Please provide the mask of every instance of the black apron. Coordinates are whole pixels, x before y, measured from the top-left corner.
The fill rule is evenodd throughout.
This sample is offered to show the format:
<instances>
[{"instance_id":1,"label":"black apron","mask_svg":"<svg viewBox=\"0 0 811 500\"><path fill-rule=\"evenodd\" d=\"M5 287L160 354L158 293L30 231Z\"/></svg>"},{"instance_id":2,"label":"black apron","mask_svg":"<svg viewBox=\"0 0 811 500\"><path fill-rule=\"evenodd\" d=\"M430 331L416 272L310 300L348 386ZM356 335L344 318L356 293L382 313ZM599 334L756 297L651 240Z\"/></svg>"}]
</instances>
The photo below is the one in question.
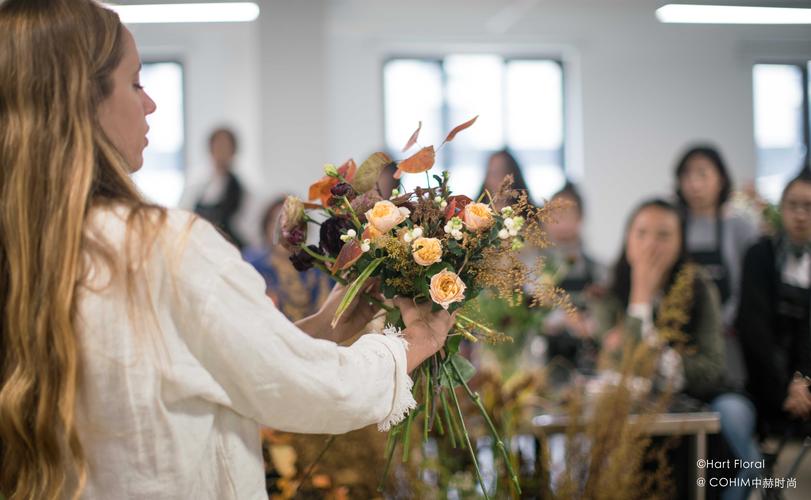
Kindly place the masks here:
<instances>
[{"instance_id":1,"label":"black apron","mask_svg":"<svg viewBox=\"0 0 811 500\"><path fill-rule=\"evenodd\" d=\"M714 249L702 251L693 251L689 252L692 260L703 267L719 291L722 305L726 303L731 296L732 288L729 272L722 255L723 239L723 223L720 214L716 220L716 244Z\"/></svg>"},{"instance_id":2,"label":"black apron","mask_svg":"<svg viewBox=\"0 0 811 500\"><path fill-rule=\"evenodd\" d=\"M808 334L811 321L811 289L796 286L784 283L782 279L782 269L778 268L777 273L778 286L777 284L778 297L777 310L778 334L775 340L779 344L776 352L779 358L787 358L777 360L785 370L790 371L790 362L787 355L792 349L791 342L797 335Z\"/></svg>"},{"instance_id":3,"label":"black apron","mask_svg":"<svg viewBox=\"0 0 811 500\"><path fill-rule=\"evenodd\" d=\"M550 360L559 357L565 359L574 366L582 373L592 373L596 366L596 356L597 351L595 342L591 339L584 339L574 335L566 329L559 334L547 336L547 352ZM581 312L587 308L587 299L584 291L595 282L597 278L594 262L584 254L581 254L585 267L585 272L575 275L567 274L558 286L569 294L571 302Z\"/></svg>"}]
</instances>

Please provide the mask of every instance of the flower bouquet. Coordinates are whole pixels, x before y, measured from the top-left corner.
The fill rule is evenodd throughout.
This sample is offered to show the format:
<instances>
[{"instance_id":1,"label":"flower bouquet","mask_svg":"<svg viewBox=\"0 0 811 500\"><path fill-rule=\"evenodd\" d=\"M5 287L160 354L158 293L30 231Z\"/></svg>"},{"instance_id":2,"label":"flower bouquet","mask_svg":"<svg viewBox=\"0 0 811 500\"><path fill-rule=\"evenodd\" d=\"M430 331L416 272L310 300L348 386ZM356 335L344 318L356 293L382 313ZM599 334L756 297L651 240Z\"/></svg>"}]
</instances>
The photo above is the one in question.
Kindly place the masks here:
<instances>
[{"instance_id":1,"label":"flower bouquet","mask_svg":"<svg viewBox=\"0 0 811 500\"><path fill-rule=\"evenodd\" d=\"M455 325L441 350L415 370L412 392L417 404L404 419L389 430L386 472L391 463L397 443L402 442L406 462L413 427L420 422L423 440L433 432L468 450L482 490L487 496L455 389L460 386L482 414L517 493L521 491L507 451L479 397L468 384L476 369L460 352L461 341L477 342L481 339L493 343L510 339L475 319L475 299L485 288L516 304L524 304L524 286L534 273L518 256L523 245L547 246L541 224L549 218L549 208L535 208L528 202L526 194L511 190L511 178L506 179L498 193L487 193L477 200L451 193L448 172L430 176L438 150L475 122L475 117L451 130L437 150L432 146L423 147L403 161L394 161L382 152L374 153L358 167L352 159L340 166L325 165L325 176L309 188L309 199L320 203L306 203L292 196L286 200L279 225L282 244L292 251L291 261L301 272L314 266L331 274L335 280L348 285L348 290L334 317L336 323L355 297L375 278L386 300L398 296L433 302L435 307L457 312ZM395 188L388 200L381 197L377 184L382 171L392 163L396 166L395 180L405 173L426 173L426 185L408 192ZM533 287L532 305L566 302L564 293L542 286ZM398 310L367 296L385 310L385 325L392 329L405 328ZM318 245L306 245L308 221L320 225ZM403 153L418 144L419 126L403 149ZM519 200L497 211L492 207L501 200ZM311 215L321 213L324 219L319 223Z\"/></svg>"}]
</instances>

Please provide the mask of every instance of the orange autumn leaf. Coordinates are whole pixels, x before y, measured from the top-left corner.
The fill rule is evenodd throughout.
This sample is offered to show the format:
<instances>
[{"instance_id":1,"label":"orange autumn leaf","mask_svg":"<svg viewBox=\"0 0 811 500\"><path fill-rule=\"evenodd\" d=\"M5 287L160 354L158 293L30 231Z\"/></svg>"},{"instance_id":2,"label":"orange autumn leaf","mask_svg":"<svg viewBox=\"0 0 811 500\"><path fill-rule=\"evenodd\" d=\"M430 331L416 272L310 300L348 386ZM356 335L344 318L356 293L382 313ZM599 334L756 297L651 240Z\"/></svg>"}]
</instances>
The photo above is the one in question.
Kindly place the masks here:
<instances>
[{"instance_id":1,"label":"orange autumn leaf","mask_svg":"<svg viewBox=\"0 0 811 500\"><path fill-rule=\"evenodd\" d=\"M348 182L352 182L354 178L355 174L357 170L357 165L353 159L349 159L342 165L338 169L338 171L344 179Z\"/></svg>"},{"instance_id":2,"label":"orange autumn leaf","mask_svg":"<svg viewBox=\"0 0 811 500\"><path fill-rule=\"evenodd\" d=\"M320 200L323 207L326 206L331 196L331 188L339 182L336 178L326 176L313 183L309 188L308 197L309 200Z\"/></svg>"},{"instance_id":3,"label":"orange autumn leaf","mask_svg":"<svg viewBox=\"0 0 811 500\"><path fill-rule=\"evenodd\" d=\"M359 260L363 253L358 240L353 239L344 244L330 270L333 274L339 271L344 270L350 267Z\"/></svg>"},{"instance_id":4,"label":"orange autumn leaf","mask_svg":"<svg viewBox=\"0 0 811 500\"><path fill-rule=\"evenodd\" d=\"M308 193L308 200L314 200L319 199L323 207L327 205L332 195L330 189L340 182L336 177L324 176L310 186ZM350 183L353 179L357 169L357 166L352 158L337 169L340 175Z\"/></svg>"},{"instance_id":5,"label":"orange autumn leaf","mask_svg":"<svg viewBox=\"0 0 811 500\"><path fill-rule=\"evenodd\" d=\"M395 178L399 178L402 172L409 173L419 173L427 171L433 167L435 159L435 152L433 146L429 146L423 148L415 154L398 164L398 170L395 174Z\"/></svg>"},{"instance_id":6,"label":"orange autumn leaf","mask_svg":"<svg viewBox=\"0 0 811 500\"><path fill-rule=\"evenodd\" d=\"M443 143L451 142L455 137L458 133L468 128L474 124L478 117L478 115L464 123L459 125L452 130L447 136Z\"/></svg>"},{"instance_id":7,"label":"orange autumn leaf","mask_svg":"<svg viewBox=\"0 0 811 500\"><path fill-rule=\"evenodd\" d=\"M421 129L421 122L422 121L418 122L418 127L413 133L408 141L402 150L402 152L404 152L411 148L416 142L417 142L419 133Z\"/></svg>"}]
</instances>

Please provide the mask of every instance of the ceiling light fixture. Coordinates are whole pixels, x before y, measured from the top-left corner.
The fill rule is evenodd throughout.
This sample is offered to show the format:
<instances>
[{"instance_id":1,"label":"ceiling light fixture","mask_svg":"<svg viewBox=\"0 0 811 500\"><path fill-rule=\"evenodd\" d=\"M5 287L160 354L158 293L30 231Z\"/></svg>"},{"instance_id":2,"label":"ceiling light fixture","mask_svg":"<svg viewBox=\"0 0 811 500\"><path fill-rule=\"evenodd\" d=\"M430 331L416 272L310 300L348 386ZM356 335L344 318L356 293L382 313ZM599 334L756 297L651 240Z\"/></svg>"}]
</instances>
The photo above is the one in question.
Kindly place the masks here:
<instances>
[{"instance_id":1,"label":"ceiling light fixture","mask_svg":"<svg viewBox=\"0 0 811 500\"><path fill-rule=\"evenodd\" d=\"M811 24L811 9L805 8L770 7L748 6L702 5L675 4L667 4L656 10L656 15L659 21L665 23L727 24Z\"/></svg>"},{"instance_id":2,"label":"ceiling light fixture","mask_svg":"<svg viewBox=\"0 0 811 500\"><path fill-rule=\"evenodd\" d=\"M173 4L151 4L129 5L105 4L110 8L118 13L123 23L127 24L150 23L206 23L229 22L247 22L254 21L259 16L260 10L258 4L251 2L234 2L232 3L195 3Z\"/></svg>"}]
</instances>

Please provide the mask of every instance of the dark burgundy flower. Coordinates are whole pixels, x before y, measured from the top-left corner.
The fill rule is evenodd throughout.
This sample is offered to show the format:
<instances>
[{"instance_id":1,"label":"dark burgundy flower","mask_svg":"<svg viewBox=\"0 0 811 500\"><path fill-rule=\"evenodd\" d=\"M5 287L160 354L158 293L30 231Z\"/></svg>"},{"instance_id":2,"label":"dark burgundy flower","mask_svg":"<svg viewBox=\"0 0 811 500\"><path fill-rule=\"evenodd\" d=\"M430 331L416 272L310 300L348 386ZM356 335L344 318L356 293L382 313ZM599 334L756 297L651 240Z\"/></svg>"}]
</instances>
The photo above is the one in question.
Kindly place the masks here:
<instances>
[{"instance_id":1,"label":"dark burgundy flower","mask_svg":"<svg viewBox=\"0 0 811 500\"><path fill-rule=\"evenodd\" d=\"M284 241L292 247L296 247L301 244L306 240L306 226L298 226L288 230L283 230L282 234ZM290 247L286 245L287 249Z\"/></svg>"},{"instance_id":2,"label":"dark burgundy flower","mask_svg":"<svg viewBox=\"0 0 811 500\"><path fill-rule=\"evenodd\" d=\"M304 272L310 269L314 266L315 258L303 250L288 257L296 270L300 272ZM320 249L314 245L309 245L307 248L316 254L323 255Z\"/></svg>"},{"instance_id":3,"label":"dark burgundy flower","mask_svg":"<svg viewBox=\"0 0 811 500\"><path fill-rule=\"evenodd\" d=\"M338 197L346 196L350 200L355 197L355 192L352 186L348 183L343 182L336 185L331 188L331 195Z\"/></svg>"},{"instance_id":4,"label":"dark burgundy flower","mask_svg":"<svg viewBox=\"0 0 811 500\"><path fill-rule=\"evenodd\" d=\"M334 256L339 253L344 243L340 238L347 230L353 228L352 222L348 219L344 217L331 217L322 223L320 230L320 244L322 249L328 254Z\"/></svg>"}]
</instances>

